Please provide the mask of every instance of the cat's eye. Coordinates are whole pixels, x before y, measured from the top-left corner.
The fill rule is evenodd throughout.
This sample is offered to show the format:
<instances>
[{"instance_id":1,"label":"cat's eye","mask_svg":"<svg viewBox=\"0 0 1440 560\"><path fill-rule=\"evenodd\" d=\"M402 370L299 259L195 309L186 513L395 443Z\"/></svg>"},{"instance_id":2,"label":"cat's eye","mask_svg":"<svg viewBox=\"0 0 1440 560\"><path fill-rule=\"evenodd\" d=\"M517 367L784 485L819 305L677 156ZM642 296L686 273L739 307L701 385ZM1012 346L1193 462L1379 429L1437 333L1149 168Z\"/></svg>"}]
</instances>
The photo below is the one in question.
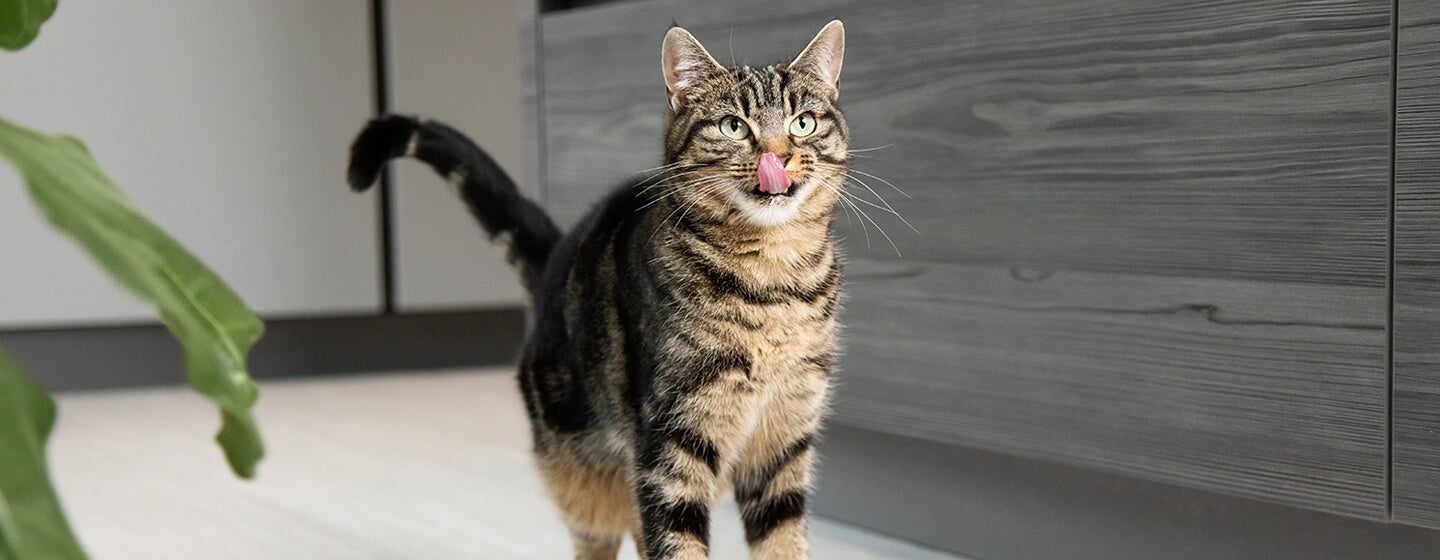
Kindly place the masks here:
<instances>
[{"instance_id":1,"label":"cat's eye","mask_svg":"<svg viewBox=\"0 0 1440 560\"><path fill-rule=\"evenodd\" d=\"M748 124L739 118L734 116L727 116L722 119L719 124L719 128L726 136L736 140L742 140L746 138L750 135L750 130Z\"/></svg>"},{"instance_id":2,"label":"cat's eye","mask_svg":"<svg viewBox=\"0 0 1440 560\"><path fill-rule=\"evenodd\" d=\"M789 128L790 134L796 137L805 137L815 132L816 128L816 123L814 115L809 112L805 112L798 115L791 120Z\"/></svg>"}]
</instances>

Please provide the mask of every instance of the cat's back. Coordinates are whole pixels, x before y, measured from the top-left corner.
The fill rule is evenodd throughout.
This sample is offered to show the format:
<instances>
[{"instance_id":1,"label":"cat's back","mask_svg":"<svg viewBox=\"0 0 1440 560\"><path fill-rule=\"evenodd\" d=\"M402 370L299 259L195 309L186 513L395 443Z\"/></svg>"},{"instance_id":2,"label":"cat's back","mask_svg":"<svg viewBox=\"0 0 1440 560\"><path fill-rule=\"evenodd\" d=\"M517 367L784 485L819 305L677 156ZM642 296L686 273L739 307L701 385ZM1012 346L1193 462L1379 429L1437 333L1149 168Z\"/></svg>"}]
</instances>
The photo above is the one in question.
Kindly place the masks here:
<instances>
[{"instance_id":1,"label":"cat's back","mask_svg":"<svg viewBox=\"0 0 1440 560\"><path fill-rule=\"evenodd\" d=\"M542 292L536 295L553 297L563 294L575 271L593 272L610 264L603 261L614 259L615 240L626 240L628 231L634 228L646 215L644 205L636 195L631 180L611 188L607 194L592 206L573 227L569 229L554 249L546 266Z\"/></svg>"}]
</instances>

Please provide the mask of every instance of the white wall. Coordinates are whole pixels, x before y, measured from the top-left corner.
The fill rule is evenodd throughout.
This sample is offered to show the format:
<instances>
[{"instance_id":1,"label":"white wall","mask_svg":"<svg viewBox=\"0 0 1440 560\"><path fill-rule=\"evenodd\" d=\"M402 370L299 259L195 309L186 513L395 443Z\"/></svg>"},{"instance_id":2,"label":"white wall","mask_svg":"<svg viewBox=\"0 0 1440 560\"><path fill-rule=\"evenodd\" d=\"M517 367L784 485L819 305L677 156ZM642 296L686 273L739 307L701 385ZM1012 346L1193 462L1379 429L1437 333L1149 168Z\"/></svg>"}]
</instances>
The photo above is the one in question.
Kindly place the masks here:
<instances>
[{"instance_id":1,"label":"white wall","mask_svg":"<svg viewBox=\"0 0 1440 560\"><path fill-rule=\"evenodd\" d=\"M445 122L464 132L495 157L530 195L536 193L536 179L524 152L532 141L522 119L519 19L519 10L531 4L514 0L427 0L423 2L388 2L391 107L400 114L419 114ZM395 164L397 307L403 311L517 305L524 293L516 276L497 249L489 243L464 206L429 168L409 160Z\"/></svg>"},{"instance_id":2,"label":"white wall","mask_svg":"<svg viewBox=\"0 0 1440 560\"><path fill-rule=\"evenodd\" d=\"M101 2L63 2L34 45L18 53L0 53L0 116L40 130L73 134L84 140L103 168L162 226L222 275L247 302L263 314L283 316L373 312L380 306L375 199L348 193L343 178L349 140L373 110L368 4L365 0L311 0L287 2L193 2L129 0ZM152 314L114 286L79 249L48 227L23 194L18 176L0 163L0 328L154 319Z\"/></svg>"}]
</instances>

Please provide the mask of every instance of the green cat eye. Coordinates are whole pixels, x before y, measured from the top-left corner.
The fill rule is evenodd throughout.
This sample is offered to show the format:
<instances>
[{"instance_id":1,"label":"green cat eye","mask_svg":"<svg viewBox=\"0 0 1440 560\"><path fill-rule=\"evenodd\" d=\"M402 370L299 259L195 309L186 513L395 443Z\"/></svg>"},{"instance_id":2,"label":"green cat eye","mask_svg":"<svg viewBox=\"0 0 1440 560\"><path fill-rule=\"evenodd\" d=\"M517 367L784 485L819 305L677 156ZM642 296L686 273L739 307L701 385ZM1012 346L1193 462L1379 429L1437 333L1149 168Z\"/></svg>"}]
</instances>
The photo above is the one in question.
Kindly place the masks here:
<instances>
[{"instance_id":1,"label":"green cat eye","mask_svg":"<svg viewBox=\"0 0 1440 560\"><path fill-rule=\"evenodd\" d=\"M790 134L796 137L806 137L816 131L816 123L814 115L809 112L804 112L792 119L789 128Z\"/></svg>"},{"instance_id":2,"label":"green cat eye","mask_svg":"<svg viewBox=\"0 0 1440 560\"><path fill-rule=\"evenodd\" d=\"M739 118L734 116L727 116L722 119L719 124L719 128L726 136L736 140L742 140L746 138L750 135L750 130L748 124Z\"/></svg>"}]
</instances>

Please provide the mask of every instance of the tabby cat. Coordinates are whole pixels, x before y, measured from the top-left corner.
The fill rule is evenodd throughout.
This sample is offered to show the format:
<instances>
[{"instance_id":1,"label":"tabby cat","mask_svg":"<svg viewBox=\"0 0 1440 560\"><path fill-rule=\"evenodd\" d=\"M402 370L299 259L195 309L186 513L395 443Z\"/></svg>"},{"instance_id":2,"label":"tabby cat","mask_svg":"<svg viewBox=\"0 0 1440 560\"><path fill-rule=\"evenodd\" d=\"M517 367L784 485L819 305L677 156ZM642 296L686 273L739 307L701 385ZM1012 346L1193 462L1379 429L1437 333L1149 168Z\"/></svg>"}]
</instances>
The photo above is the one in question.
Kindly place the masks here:
<instances>
[{"instance_id":1,"label":"tabby cat","mask_svg":"<svg viewBox=\"0 0 1440 560\"><path fill-rule=\"evenodd\" d=\"M760 68L721 66L684 28L671 27L662 44L662 70L668 97L663 165L652 178L624 185L600 203L566 236L533 201L525 199L495 161L460 133L435 121L391 115L370 122L353 145L348 180L355 190L366 190L390 158L415 157L449 180L491 237L505 245L531 296L534 320L519 362L519 382L530 415L536 459L545 484L573 537L577 559L613 559L627 534L649 560L706 558L711 506L722 493L734 490L753 559L807 559L806 502L817 430L824 412L835 352L841 264L832 238L832 223L848 160L846 124L836 104L844 41L842 23L832 20L793 61Z\"/></svg>"}]
</instances>

